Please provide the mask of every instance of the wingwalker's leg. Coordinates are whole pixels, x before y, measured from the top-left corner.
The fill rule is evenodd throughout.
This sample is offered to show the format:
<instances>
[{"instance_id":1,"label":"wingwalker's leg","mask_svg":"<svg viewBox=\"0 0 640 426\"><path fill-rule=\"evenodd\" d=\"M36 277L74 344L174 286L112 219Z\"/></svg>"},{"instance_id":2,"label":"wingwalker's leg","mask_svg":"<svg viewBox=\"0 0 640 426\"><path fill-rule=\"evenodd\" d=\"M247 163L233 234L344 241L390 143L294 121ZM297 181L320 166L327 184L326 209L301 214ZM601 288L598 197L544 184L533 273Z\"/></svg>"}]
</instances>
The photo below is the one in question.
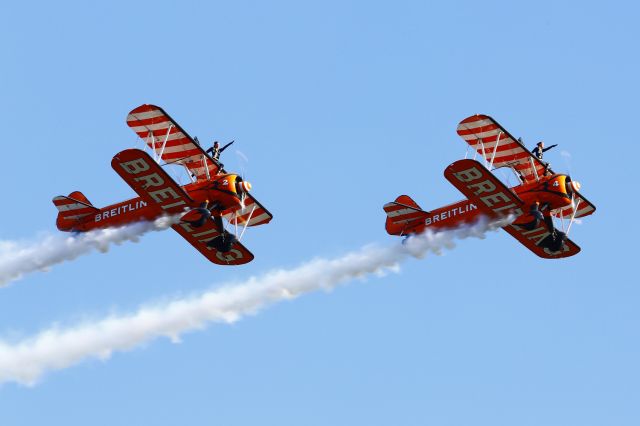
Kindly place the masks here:
<instances>
[{"instance_id":1,"label":"wingwalker's leg","mask_svg":"<svg viewBox=\"0 0 640 426\"><path fill-rule=\"evenodd\" d=\"M229 252L237 240L235 236L224 229L222 217L219 213L213 215L213 217L216 227L221 234L207 242L207 246L211 247L223 253Z\"/></svg>"},{"instance_id":2,"label":"wingwalker's leg","mask_svg":"<svg viewBox=\"0 0 640 426\"><path fill-rule=\"evenodd\" d=\"M536 202L531 205L529 213L533 219L531 221L522 225L521 226L528 231L531 231L535 229L539 226L540 222L544 220L544 217L542 213L539 208L539 204L540 203Z\"/></svg>"},{"instance_id":3,"label":"wingwalker's leg","mask_svg":"<svg viewBox=\"0 0 640 426\"><path fill-rule=\"evenodd\" d=\"M549 231L549 235L541 241L538 245L548 249L552 252L557 252L561 250L567 237L565 233L555 228L553 223L553 219L551 215L547 215L544 219L546 225Z\"/></svg>"}]
</instances>

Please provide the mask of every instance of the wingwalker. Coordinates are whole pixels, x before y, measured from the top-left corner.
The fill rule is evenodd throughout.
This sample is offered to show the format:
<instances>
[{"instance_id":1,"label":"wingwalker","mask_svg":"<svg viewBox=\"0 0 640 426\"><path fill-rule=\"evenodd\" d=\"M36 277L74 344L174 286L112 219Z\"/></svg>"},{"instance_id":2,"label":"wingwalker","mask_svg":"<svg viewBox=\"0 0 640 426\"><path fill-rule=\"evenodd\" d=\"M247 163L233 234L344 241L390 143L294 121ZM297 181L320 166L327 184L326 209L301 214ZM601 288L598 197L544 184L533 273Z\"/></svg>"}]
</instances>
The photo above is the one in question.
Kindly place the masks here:
<instances>
[{"instance_id":1,"label":"wingwalker","mask_svg":"<svg viewBox=\"0 0 640 426\"><path fill-rule=\"evenodd\" d=\"M181 220L171 227L213 263L224 265L238 265L250 262L255 257L240 242L246 228L268 223L272 218L272 214L250 194L251 184L235 173L227 173L217 158L211 157L160 107L144 104L132 110L127 117L127 123L142 139L153 155L139 149L127 149L115 155L111 163L114 170L129 184L139 197L101 208L94 207L81 192L76 191L66 196L53 197L53 202L59 211L56 223L60 231L81 232L122 225L138 221L153 220L164 215L178 216ZM191 182L182 187L162 168L170 164L184 166ZM225 229L225 222L233 226L233 234Z\"/></svg>"},{"instance_id":2,"label":"wingwalker","mask_svg":"<svg viewBox=\"0 0 640 426\"><path fill-rule=\"evenodd\" d=\"M421 209L409 196L403 195L383 206L387 215L386 228L388 234L406 236L423 232L427 229L452 228L475 220L481 215L496 218L513 215L515 221L502 228L539 257L551 259L573 256L581 249L567 237L575 219L590 215L597 209L579 192L580 184L567 175L554 173L547 164L532 155L520 141L516 139L491 117L484 115L475 115L465 119L458 125L457 132L484 161L464 158L453 163L444 170L444 177L466 196L466 200L460 201L429 212ZM510 170L519 179L519 184L510 188L497 178L496 170ZM561 222L561 231L554 223L554 219ZM568 223L565 229L565 218Z\"/></svg>"}]
</instances>

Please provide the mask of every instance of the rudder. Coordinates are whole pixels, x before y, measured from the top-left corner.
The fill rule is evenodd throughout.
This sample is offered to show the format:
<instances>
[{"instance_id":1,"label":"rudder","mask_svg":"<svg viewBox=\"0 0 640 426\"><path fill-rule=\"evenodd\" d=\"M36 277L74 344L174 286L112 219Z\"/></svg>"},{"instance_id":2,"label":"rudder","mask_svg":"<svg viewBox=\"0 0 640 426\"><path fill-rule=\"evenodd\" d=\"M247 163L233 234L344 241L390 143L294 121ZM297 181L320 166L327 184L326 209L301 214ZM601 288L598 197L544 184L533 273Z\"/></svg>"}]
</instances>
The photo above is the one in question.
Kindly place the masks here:
<instances>
[{"instance_id":1,"label":"rudder","mask_svg":"<svg viewBox=\"0 0 640 426\"><path fill-rule=\"evenodd\" d=\"M90 203L86 196L79 191L75 191L66 196L55 196L52 200L59 212L57 217L56 224L59 230L64 231L71 231L76 224L80 223L83 219L99 210Z\"/></svg>"},{"instance_id":2,"label":"rudder","mask_svg":"<svg viewBox=\"0 0 640 426\"><path fill-rule=\"evenodd\" d=\"M407 230L417 225L422 224L424 219L428 216L428 212L422 210L418 204L410 197L406 195L400 195L395 201L385 204L383 208L387 215L385 228L390 235L401 235L405 234Z\"/></svg>"}]
</instances>

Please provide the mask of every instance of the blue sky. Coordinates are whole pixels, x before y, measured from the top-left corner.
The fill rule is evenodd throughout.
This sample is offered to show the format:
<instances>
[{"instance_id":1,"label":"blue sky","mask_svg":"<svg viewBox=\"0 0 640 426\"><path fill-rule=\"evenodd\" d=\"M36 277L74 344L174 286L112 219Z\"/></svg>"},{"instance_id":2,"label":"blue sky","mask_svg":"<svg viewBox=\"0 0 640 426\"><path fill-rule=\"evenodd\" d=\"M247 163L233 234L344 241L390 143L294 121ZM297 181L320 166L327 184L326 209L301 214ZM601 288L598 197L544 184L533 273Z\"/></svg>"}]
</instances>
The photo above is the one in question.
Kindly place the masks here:
<instances>
[{"instance_id":1,"label":"blue sky","mask_svg":"<svg viewBox=\"0 0 640 426\"><path fill-rule=\"evenodd\" d=\"M639 73L637 7L633 2L539 2L528 4L459 1L442 4L423 2L144 2L4 4L0 7L0 108L4 153L0 240L33 240L55 231L53 196L80 189L98 207L134 194L109 166L113 154L138 142L124 120L129 110L145 102L163 106L188 132L203 141L235 139L247 162L234 152L223 153L228 169L245 168L256 197L275 214L273 222L246 235L246 244L257 257L250 265L231 269L210 265L174 232L147 234L140 243L114 247L107 255L91 254L0 288L0 336L10 340L56 325L132 311L142 304L195 293L275 269L293 267L315 257L336 257L370 243L393 244L384 231L383 204L406 192L427 210L461 198L441 174L447 165L464 155L465 145L454 132L458 121L474 113L489 114L531 146L540 139L560 145L546 155L557 170L570 170L599 210L571 232L584 251L574 258L553 262L537 259L504 232L490 234L485 241L466 240L444 255L406 262L398 274L358 281L329 293L316 293L274 306L232 325L216 325L184 335L180 345L162 338L104 361L91 360L46 376L34 388L8 383L0 385L0 424L195 424L544 425L638 424L640 335L635 260L634 145ZM572 153L570 166L562 160L561 149Z\"/></svg>"}]
</instances>

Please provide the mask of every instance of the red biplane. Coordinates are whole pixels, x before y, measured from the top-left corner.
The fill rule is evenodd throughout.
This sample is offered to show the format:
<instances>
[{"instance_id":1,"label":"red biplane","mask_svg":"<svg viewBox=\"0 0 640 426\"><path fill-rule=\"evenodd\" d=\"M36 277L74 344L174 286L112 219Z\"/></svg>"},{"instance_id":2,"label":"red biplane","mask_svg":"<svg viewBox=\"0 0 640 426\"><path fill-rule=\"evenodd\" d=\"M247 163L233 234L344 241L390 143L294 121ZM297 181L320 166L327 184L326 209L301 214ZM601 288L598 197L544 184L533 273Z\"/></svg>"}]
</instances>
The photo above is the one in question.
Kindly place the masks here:
<instances>
[{"instance_id":1,"label":"red biplane","mask_svg":"<svg viewBox=\"0 0 640 426\"><path fill-rule=\"evenodd\" d=\"M127 124L145 142L145 150L127 149L115 155L111 163L112 167L137 193L138 197L98 209L78 190L66 196L53 197L53 202L59 211L56 223L60 231L83 232L145 220L153 220L163 215L180 216L180 221L171 226L210 261L222 265L238 265L250 262L255 257L240 242L246 228L268 223L272 218L272 214L250 194L251 184L237 174L226 172L220 162L210 156L160 107L145 104L132 110L127 117ZM185 168L191 182L182 187L163 169L167 165L177 165ZM225 221L234 229L233 233L225 229ZM145 152L148 146L152 155Z\"/></svg>"},{"instance_id":2,"label":"red biplane","mask_svg":"<svg viewBox=\"0 0 640 426\"><path fill-rule=\"evenodd\" d=\"M551 259L573 256L581 250L567 235L575 219L592 214L597 208L579 192L580 184L565 174L556 174L491 117L484 115L475 115L465 119L458 125L457 132L481 158L482 162L466 158L453 163L444 170L445 177L468 198L432 211L424 211L406 194L383 206L387 215L386 228L388 234L406 236L423 232L427 229L453 228L463 223L470 223L482 215L493 219L513 215L515 221L502 228L538 256ZM509 189L493 172L502 168L511 172L519 182ZM560 229L554 223L554 218L561 223Z\"/></svg>"}]
</instances>

